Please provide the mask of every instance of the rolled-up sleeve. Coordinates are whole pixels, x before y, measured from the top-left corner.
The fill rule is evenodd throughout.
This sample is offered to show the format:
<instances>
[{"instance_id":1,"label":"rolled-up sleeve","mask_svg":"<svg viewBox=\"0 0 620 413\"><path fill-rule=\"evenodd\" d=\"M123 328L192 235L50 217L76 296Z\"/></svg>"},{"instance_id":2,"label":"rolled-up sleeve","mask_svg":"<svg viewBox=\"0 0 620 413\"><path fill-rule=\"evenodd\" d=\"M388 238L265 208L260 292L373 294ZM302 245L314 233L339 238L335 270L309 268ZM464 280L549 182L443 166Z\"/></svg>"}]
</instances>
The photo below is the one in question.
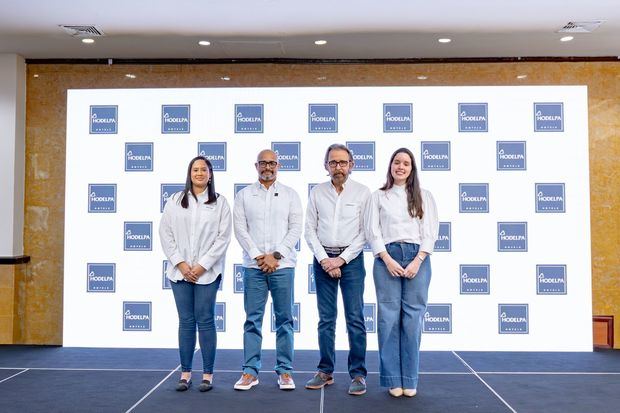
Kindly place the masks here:
<instances>
[{"instance_id":1,"label":"rolled-up sleeve","mask_svg":"<svg viewBox=\"0 0 620 413\"><path fill-rule=\"evenodd\" d=\"M423 196L423 208L424 212L423 217L420 221L420 227L421 239L420 250L430 254L433 252L435 243L438 238L439 227L438 216L435 200L429 191L424 190L422 194Z\"/></svg>"},{"instance_id":2,"label":"rolled-up sleeve","mask_svg":"<svg viewBox=\"0 0 620 413\"><path fill-rule=\"evenodd\" d=\"M386 250L385 245L381 231L380 218L380 207L379 198L382 192L376 191L369 198L364 220L365 224L365 231L367 240L370 244L372 251L375 256Z\"/></svg>"},{"instance_id":3,"label":"rolled-up sleeve","mask_svg":"<svg viewBox=\"0 0 620 413\"><path fill-rule=\"evenodd\" d=\"M174 267L185 260L184 259L179 250L177 241L174 234L173 227L173 217L175 205L172 203L177 201L177 199L174 195L165 205L163 214L161 220L160 219L159 232L160 240L164 254Z\"/></svg>"}]
</instances>

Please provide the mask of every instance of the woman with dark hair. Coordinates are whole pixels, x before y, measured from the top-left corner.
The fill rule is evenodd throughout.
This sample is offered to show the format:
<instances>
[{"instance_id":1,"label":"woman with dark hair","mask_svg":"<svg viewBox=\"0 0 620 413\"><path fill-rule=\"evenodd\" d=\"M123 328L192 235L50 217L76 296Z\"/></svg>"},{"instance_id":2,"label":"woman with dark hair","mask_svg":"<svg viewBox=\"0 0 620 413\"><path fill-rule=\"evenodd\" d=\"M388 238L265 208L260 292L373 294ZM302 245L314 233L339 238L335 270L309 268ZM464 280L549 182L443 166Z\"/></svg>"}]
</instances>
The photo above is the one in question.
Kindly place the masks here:
<instances>
[{"instance_id":1,"label":"woman with dark hair","mask_svg":"<svg viewBox=\"0 0 620 413\"><path fill-rule=\"evenodd\" d=\"M384 186L372 194L367 207L365 221L367 239L375 256L373 273L378 305L378 331L380 366L380 386L389 387L389 394L395 397L405 396L412 397L417 393L422 318L426 308L431 272L430 256L438 235L438 218L434 199L430 192L420 188L416 165L412 152L406 148L399 148L392 154L387 174L387 180Z\"/></svg>"},{"instance_id":2,"label":"woman with dark hair","mask_svg":"<svg viewBox=\"0 0 620 413\"><path fill-rule=\"evenodd\" d=\"M184 190L173 195L166 204L161 220L159 232L163 250L170 263L166 276L170 279L179 318L179 350L182 370L181 378L176 387L176 391L186 391L191 385L192 362L195 346L197 329L203 361L203 380L199 387L199 391L207 391L211 389L216 346L216 334L214 317L216 296L224 266L225 253L231 237L231 215L229 205L223 196L216 193L211 162L202 156L198 156L190 161Z\"/></svg>"}]
</instances>

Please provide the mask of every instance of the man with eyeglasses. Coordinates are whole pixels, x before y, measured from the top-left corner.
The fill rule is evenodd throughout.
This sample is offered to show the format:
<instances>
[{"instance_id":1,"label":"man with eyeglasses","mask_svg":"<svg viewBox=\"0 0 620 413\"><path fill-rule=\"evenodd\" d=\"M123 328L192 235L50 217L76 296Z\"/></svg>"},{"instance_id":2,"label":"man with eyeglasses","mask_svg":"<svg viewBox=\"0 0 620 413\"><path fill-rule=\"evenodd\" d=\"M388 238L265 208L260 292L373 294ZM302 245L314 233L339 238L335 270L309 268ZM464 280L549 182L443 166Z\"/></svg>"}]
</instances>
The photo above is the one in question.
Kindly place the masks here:
<instances>
[{"instance_id":1,"label":"man with eyeglasses","mask_svg":"<svg viewBox=\"0 0 620 413\"><path fill-rule=\"evenodd\" d=\"M320 351L320 358L317 374L305 384L307 389L319 389L334 382L333 375L335 360L335 331L337 312L337 294L339 285L342 294L349 344L348 370L352 381L347 392L352 395L360 395L366 392L365 378L367 374L365 365L366 343L366 333L363 314L363 301L365 270L362 251L365 243L363 219L366 202L370 195L369 188L349 178L350 173L354 165L351 152L345 145L333 144L327 149L324 160L324 166L332 180L313 187L309 196L305 229L305 238L314 255L313 267L315 276L317 303L319 315L318 336Z\"/></svg>"},{"instance_id":2,"label":"man with eyeglasses","mask_svg":"<svg viewBox=\"0 0 620 413\"><path fill-rule=\"evenodd\" d=\"M258 376L261 366L262 325L268 293L271 292L276 331L276 370L279 388L283 390L292 390L296 388L292 376L293 346L293 303L294 273L296 262L296 254L295 245L301 236L302 228L302 209L300 199L295 190L276 181L279 166L277 155L274 151L266 149L259 152L255 165L258 175L258 181L240 190L235 197L233 212L234 233L243 250L243 260L244 306L246 314L246 320L244 324L244 359L242 376L234 385L235 390L248 390L259 383Z\"/></svg>"}]
</instances>

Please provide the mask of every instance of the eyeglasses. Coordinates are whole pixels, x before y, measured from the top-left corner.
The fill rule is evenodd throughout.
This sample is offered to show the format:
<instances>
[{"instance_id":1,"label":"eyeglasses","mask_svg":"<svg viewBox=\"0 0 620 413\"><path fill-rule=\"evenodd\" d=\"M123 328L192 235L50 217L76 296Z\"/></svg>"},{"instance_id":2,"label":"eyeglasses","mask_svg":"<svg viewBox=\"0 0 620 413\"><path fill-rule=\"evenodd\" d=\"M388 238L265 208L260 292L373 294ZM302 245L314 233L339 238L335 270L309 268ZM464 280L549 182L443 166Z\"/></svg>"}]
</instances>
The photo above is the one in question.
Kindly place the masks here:
<instances>
[{"instance_id":1,"label":"eyeglasses","mask_svg":"<svg viewBox=\"0 0 620 413\"><path fill-rule=\"evenodd\" d=\"M264 168L268 166L272 168L275 168L278 164L278 162L276 161L266 161L260 160L262 161L258 161L258 165L262 168Z\"/></svg>"},{"instance_id":2,"label":"eyeglasses","mask_svg":"<svg viewBox=\"0 0 620 413\"><path fill-rule=\"evenodd\" d=\"M338 161L333 160L328 162L329 167L334 168L339 165L342 169L343 168L347 167L350 163L352 161L346 161L344 160Z\"/></svg>"}]
</instances>

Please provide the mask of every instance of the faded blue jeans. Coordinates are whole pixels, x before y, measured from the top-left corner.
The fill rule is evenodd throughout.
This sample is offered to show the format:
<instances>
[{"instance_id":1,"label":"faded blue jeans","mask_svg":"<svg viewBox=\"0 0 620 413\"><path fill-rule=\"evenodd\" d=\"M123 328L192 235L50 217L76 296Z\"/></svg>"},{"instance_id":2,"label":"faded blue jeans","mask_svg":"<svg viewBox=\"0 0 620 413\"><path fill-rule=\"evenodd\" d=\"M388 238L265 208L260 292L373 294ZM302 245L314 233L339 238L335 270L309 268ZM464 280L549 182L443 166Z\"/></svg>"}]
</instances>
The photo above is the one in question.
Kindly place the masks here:
<instances>
[{"instance_id":1,"label":"faded blue jeans","mask_svg":"<svg viewBox=\"0 0 620 413\"><path fill-rule=\"evenodd\" d=\"M244 349L244 357L243 372L257 377L261 367L262 326L268 294L271 292L275 319L276 339L276 363L275 370L277 374L292 373L294 335L293 326L293 302L294 268L287 268L279 269L269 275L258 269L244 267L244 306L246 314L243 339Z\"/></svg>"},{"instance_id":2,"label":"faded blue jeans","mask_svg":"<svg viewBox=\"0 0 620 413\"><path fill-rule=\"evenodd\" d=\"M431 279L431 270L430 255L427 255L415 277L411 279L391 275L382 259L376 257L373 268L373 274L378 304L378 332L380 367L380 386L387 387L417 388L419 367L419 352L422 328L422 318L427 306L429 284ZM391 243L386 245L387 253L404 268L414 259L419 250L419 244L403 243Z\"/></svg>"},{"instance_id":3,"label":"faded blue jeans","mask_svg":"<svg viewBox=\"0 0 620 413\"><path fill-rule=\"evenodd\" d=\"M215 311L216 296L221 279L221 274L215 281L209 284L196 284L184 281L170 282L175 300L179 318L179 328L178 332L179 348L182 372L191 372L196 340L196 328L198 328L198 335L203 361L203 372L209 374L213 373L213 369L216 350L217 338L214 315Z\"/></svg>"}]
</instances>

